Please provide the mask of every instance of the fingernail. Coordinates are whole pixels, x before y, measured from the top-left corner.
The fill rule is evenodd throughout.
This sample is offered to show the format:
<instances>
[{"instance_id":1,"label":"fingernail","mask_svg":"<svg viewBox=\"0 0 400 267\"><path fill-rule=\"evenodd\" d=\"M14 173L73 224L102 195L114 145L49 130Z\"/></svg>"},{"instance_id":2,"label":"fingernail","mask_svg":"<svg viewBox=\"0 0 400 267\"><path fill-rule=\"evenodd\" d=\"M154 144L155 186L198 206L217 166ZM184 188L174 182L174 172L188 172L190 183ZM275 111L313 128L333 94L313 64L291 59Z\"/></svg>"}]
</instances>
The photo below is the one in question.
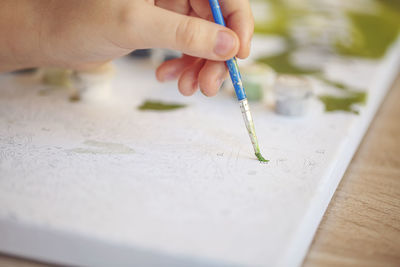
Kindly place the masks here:
<instances>
[{"instance_id":1,"label":"fingernail","mask_svg":"<svg viewBox=\"0 0 400 267\"><path fill-rule=\"evenodd\" d=\"M236 44L235 43L236 41L233 35L225 31L220 31L217 36L217 40L214 48L214 52L218 55L222 56L226 56L228 54L234 49Z\"/></svg>"},{"instance_id":2,"label":"fingernail","mask_svg":"<svg viewBox=\"0 0 400 267\"><path fill-rule=\"evenodd\" d=\"M175 68L171 67L165 70L165 74L163 76L163 81L168 81L175 80L177 77L177 72Z\"/></svg>"},{"instance_id":3,"label":"fingernail","mask_svg":"<svg viewBox=\"0 0 400 267\"><path fill-rule=\"evenodd\" d=\"M175 74L176 73L167 73L164 77L163 81L171 81L176 79L177 78Z\"/></svg>"}]
</instances>

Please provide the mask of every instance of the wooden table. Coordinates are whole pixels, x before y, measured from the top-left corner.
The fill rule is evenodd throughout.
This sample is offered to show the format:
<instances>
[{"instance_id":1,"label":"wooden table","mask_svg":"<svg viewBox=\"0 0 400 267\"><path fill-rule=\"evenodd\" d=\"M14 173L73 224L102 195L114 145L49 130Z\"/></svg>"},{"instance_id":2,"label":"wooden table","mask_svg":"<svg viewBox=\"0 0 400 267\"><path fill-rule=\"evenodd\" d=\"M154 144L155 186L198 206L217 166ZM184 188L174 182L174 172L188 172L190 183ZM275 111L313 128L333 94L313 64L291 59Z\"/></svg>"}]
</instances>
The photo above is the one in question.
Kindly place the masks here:
<instances>
[{"instance_id":1,"label":"wooden table","mask_svg":"<svg viewBox=\"0 0 400 267\"><path fill-rule=\"evenodd\" d=\"M400 266L400 75L389 93L369 129L359 149L346 172L322 220L308 254L304 262L304 266ZM5 255L0 255L0 266L32 267L47 266L42 264L22 259L10 257Z\"/></svg>"},{"instance_id":2,"label":"wooden table","mask_svg":"<svg viewBox=\"0 0 400 267\"><path fill-rule=\"evenodd\" d=\"M397 80L383 103L343 178L322 220L303 266L400 266L400 75Z\"/></svg>"}]
</instances>

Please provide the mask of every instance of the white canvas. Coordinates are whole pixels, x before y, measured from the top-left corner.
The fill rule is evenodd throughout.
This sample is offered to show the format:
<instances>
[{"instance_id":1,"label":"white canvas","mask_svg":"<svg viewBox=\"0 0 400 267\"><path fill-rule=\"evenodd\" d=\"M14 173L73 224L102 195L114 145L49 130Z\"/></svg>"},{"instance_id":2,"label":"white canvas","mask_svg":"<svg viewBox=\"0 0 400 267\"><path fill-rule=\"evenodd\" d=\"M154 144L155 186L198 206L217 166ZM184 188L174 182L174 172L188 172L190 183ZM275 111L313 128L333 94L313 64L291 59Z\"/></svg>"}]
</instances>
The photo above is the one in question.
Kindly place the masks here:
<instances>
[{"instance_id":1,"label":"white canvas","mask_svg":"<svg viewBox=\"0 0 400 267\"><path fill-rule=\"evenodd\" d=\"M67 92L61 90L51 92L45 96L38 94L44 87L8 73L0 76L0 251L56 263L96 266L225 266L297 266L301 263L323 214L348 164L399 69L400 46L398 42L381 61L335 59L324 64L325 75L369 91L366 107L360 107L360 115L341 112L325 113L321 102L315 99L307 116L298 118L281 117L260 104L250 104L263 155L271 161L267 164L261 164L256 160L236 101L222 93L212 99L199 94L188 98L179 95L174 82L163 85L156 83L151 65L126 59L119 60L108 102L100 98L74 103L68 102ZM137 108L146 98L188 104L186 108L168 112L140 112ZM274 47L262 46L263 40L255 43L255 52ZM315 82L317 92L332 90Z\"/></svg>"}]
</instances>

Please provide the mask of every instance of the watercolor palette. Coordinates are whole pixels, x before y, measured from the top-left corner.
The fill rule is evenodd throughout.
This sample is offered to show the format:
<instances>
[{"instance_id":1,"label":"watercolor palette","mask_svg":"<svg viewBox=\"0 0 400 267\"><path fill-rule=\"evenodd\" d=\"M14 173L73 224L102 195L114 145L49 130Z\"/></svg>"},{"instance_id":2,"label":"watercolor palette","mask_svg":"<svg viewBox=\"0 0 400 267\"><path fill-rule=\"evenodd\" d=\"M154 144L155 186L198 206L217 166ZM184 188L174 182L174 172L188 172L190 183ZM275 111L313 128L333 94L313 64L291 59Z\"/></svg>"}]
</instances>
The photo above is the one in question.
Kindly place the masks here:
<instances>
[{"instance_id":1,"label":"watercolor palette","mask_svg":"<svg viewBox=\"0 0 400 267\"><path fill-rule=\"evenodd\" d=\"M155 81L152 62L127 58L117 60L115 76L110 90L101 97L84 99L79 102L69 102L67 90L49 90L31 77L12 74L0 74L0 252L61 264L93 266L297 266L301 264L327 206L352 157L400 67L400 42L396 41L383 57L378 59L347 57L332 54L323 60L318 50L303 50L292 55L295 60L319 65L320 74L307 73L317 96L312 99L309 113L302 117L283 117L260 103L250 103L262 153L271 162L262 164L254 157L238 104L232 96L222 93L211 99L198 94L188 99L178 94L175 83L160 84ZM368 96L365 103L352 106L350 112L341 111L327 112L320 96L342 96L341 83ZM256 36L250 60L257 60L282 49L282 36ZM171 104L158 111L147 110L149 106L159 106L160 101Z\"/></svg>"}]
</instances>

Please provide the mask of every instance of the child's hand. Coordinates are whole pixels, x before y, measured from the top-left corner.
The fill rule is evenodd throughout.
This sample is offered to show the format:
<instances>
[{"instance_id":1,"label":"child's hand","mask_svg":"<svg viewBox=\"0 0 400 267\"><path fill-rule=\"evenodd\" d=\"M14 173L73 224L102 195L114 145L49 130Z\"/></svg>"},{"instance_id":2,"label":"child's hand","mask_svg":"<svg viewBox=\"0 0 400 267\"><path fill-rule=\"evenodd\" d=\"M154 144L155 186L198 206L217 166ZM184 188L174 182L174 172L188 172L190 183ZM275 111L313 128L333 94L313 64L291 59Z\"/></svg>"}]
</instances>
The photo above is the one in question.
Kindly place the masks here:
<instances>
[{"instance_id":1,"label":"child's hand","mask_svg":"<svg viewBox=\"0 0 400 267\"><path fill-rule=\"evenodd\" d=\"M248 0L220 0L220 5L228 27L232 30L223 27L208 21L213 21L211 9L207 0L156 0L156 5L163 8L194 17L198 17L203 19L198 19L181 16L177 17L176 25L179 30L176 35L175 41L177 46L173 47L182 51L186 54L181 58L168 61L162 64L157 70L157 78L161 81L171 80L180 78L178 84L180 92L184 95L192 95L199 87L204 94L208 96L212 96L216 94L222 83L229 73L223 61L236 56L240 58L245 58L249 55L250 49L250 44L253 33L254 23L250 7Z\"/></svg>"},{"instance_id":2,"label":"child's hand","mask_svg":"<svg viewBox=\"0 0 400 267\"><path fill-rule=\"evenodd\" d=\"M221 0L221 7L229 29L211 22L212 18L208 0L75 0L62 1L42 0L3 0L0 6L0 36L8 37L0 42L0 63L0 70L17 63L14 68L41 66L54 66L78 69L89 68L126 54L135 49L146 48L167 48L179 50L186 54L182 59L175 59L164 63L157 69L157 78L162 81L179 78L179 90L185 95L192 95L199 86L205 95L215 95L222 81L228 75L223 61L236 55L241 58L248 57L250 41L253 31L253 20L248 0ZM8 49L10 53L2 53Z\"/></svg>"}]
</instances>

